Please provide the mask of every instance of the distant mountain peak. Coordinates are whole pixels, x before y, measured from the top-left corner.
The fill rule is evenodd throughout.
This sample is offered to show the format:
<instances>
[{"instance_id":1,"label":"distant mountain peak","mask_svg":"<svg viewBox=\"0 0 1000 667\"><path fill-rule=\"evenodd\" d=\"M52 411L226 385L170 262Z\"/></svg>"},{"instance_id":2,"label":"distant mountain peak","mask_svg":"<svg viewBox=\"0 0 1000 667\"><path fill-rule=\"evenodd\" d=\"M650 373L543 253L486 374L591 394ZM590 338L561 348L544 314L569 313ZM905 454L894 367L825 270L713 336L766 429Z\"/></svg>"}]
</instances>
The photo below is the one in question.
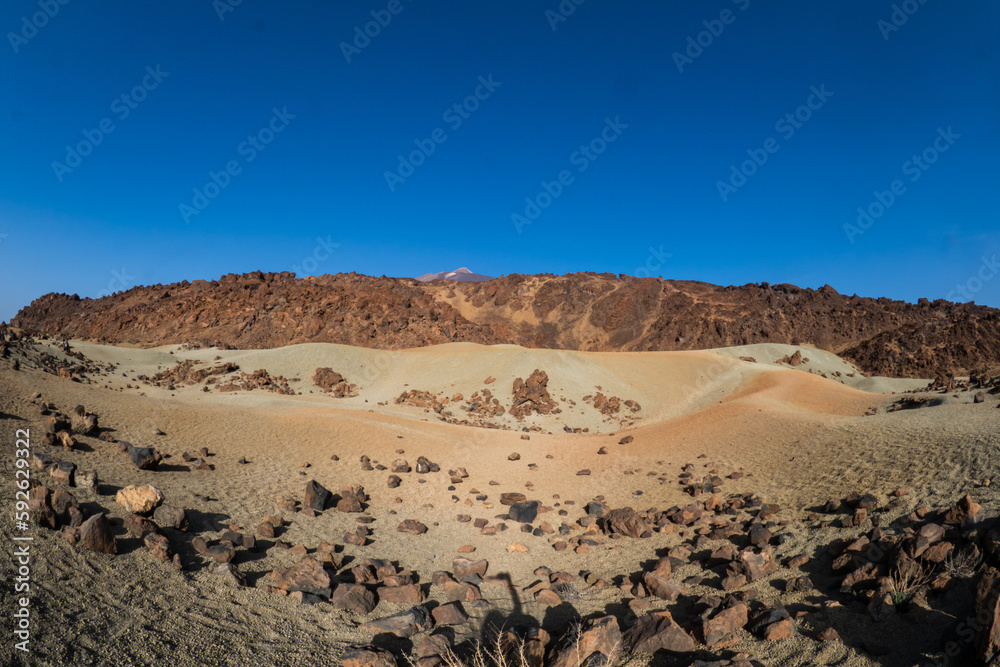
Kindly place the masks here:
<instances>
[{"instance_id":1,"label":"distant mountain peak","mask_svg":"<svg viewBox=\"0 0 1000 667\"><path fill-rule=\"evenodd\" d=\"M466 267L461 267L452 271L425 274L417 277L416 280L423 282L428 282L441 279L459 282L483 282L495 279L494 277L475 273Z\"/></svg>"}]
</instances>

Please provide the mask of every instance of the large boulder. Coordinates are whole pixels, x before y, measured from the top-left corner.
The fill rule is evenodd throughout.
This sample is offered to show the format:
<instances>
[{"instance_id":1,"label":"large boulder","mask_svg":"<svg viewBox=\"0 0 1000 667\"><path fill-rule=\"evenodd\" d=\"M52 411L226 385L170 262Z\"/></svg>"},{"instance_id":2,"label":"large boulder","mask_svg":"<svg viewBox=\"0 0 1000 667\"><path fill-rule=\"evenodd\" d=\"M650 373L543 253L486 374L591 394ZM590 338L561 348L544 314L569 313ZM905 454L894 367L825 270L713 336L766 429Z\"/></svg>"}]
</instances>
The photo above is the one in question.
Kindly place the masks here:
<instances>
[{"instance_id":1,"label":"large boulder","mask_svg":"<svg viewBox=\"0 0 1000 667\"><path fill-rule=\"evenodd\" d=\"M416 606L406 611L362 624L360 629L377 633L391 633L399 637L405 638L430 629L433 624L430 613L423 606Z\"/></svg>"},{"instance_id":2,"label":"large boulder","mask_svg":"<svg viewBox=\"0 0 1000 667\"><path fill-rule=\"evenodd\" d=\"M153 516L158 525L162 527L171 528L179 530L187 530L188 526L188 518L184 509L166 505L161 505L155 509Z\"/></svg>"},{"instance_id":3,"label":"large boulder","mask_svg":"<svg viewBox=\"0 0 1000 667\"><path fill-rule=\"evenodd\" d=\"M288 568L277 567L269 573L268 577L272 580L275 587L288 591L301 591L324 597L329 597L331 593L330 589L331 579L321 563L310 556L306 555L296 564Z\"/></svg>"},{"instance_id":4,"label":"large boulder","mask_svg":"<svg viewBox=\"0 0 1000 667\"><path fill-rule=\"evenodd\" d=\"M617 665L621 656L621 650L623 638L616 617L606 616L585 622L578 633L571 631L565 635L562 645L556 649L549 667L592 667Z\"/></svg>"},{"instance_id":5,"label":"large boulder","mask_svg":"<svg viewBox=\"0 0 1000 667\"><path fill-rule=\"evenodd\" d=\"M79 544L97 552L114 555L118 553L117 542L105 514L101 513L91 517L81 524Z\"/></svg>"},{"instance_id":6,"label":"large boulder","mask_svg":"<svg viewBox=\"0 0 1000 667\"><path fill-rule=\"evenodd\" d=\"M648 523L645 518L630 507L611 510L605 515L604 520L605 531L610 534L619 534L634 538L644 538L652 535L652 528Z\"/></svg>"},{"instance_id":7,"label":"large boulder","mask_svg":"<svg viewBox=\"0 0 1000 667\"><path fill-rule=\"evenodd\" d=\"M155 510L164 500L162 493L155 487L149 484L143 485L131 485L119 490L116 496L116 502L124 507L126 511L142 515L147 515Z\"/></svg>"},{"instance_id":8,"label":"large boulder","mask_svg":"<svg viewBox=\"0 0 1000 667\"><path fill-rule=\"evenodd\" d=\"M719 648L729 646L739 641L737 631L745 626L748 621L748 610L745 603L737 603L717 613L713 618L704 621L702 626L703 642L710 648Z\"/></svg>"},{"instance_id":9,"label":"large boulder","mask_svg":"<svg viewBox=\"0 0 1000 667\"><path fill-rule=\"evenodd\" d=\"M330 492L320 484L314 480L310 480L306 485L303 502L303 507L312 509L316 511L324 511L326 503L330 496Z\"/></svg>"},{"instance_id":10,"label":"large boulder","mask_svg":"<svg viewBox=\"0 0 1000 667\"><path fill-rule=\"evenodd\" d=\"M338 585L334 590L330 598L330 602L333 608L351 611L361 615L366 615L372 612L377 604L375 594L364 585L343 583Z\"/></svg>"},{"instance_id":11,"label":"large boulder","mask_svg":"<svg viewBox=\"0 0 1000 667\"><path fill-rule=\"evenodd\" d=\"M453 560L453 573L457 579L462 579L468 576L477 575L480 577L485 577L489 564L487 560L469 561L471 560L461 557Z\"/></svg>"},{"instance_id":12,"label":"large boulder","mask_svg":"<svg viewBox=\"0 0 1000 667\"><path fill-rule=\"evenodd\" d=\"M398 667L398 663L390 651L370 645L354 645L345 649L341 657L341 663L342 667Z\"/></svg>"},{"instance_id":13,"label":"large boulder","mask_svg":"<svg viewBox=\"0 0 1000 667\"><path fill-rule=\"evenodd\" d=\"M143 447L137 447L127 444L127 452L133 464L138 468L144 470L153 470L157 468L162 459L162 455L153 448Z\"/></svg>"},{"instance_id":14,"label":"large boulder","mask_svg":"<svg viewBox=\"0 0 1000 667\"><path fill-rule=\"evenodd\" d=\"M537 501L523 501L513 503L508 510L508 515L511 520L520 523L532 523L536 518L541 504Z\"/></svg>"},{"instance_id":15,"label":"large boulder","mask_svg":"<svg viewBox=\"0 0 1000 667\"><path fill-rule=\"evenodd\" d=\"M683 653L694 651L696 647L696 643L693 637L674 621L669 611L651 612L638 620L635 625L626 632L623 638L623 645L630 653L654 653L660 649L675 653Z\"/></svg>"},{"instance_id":16,"label":"large boulder","mask_svg":"<svg viewBox=\"0 0 1000 667\"><path fill-rule=\"evenodd\" d=\"M71 420L71 427L73 432L82 435L93 435L98 429L98 417L94 414L88 414L82 415L74 413Z\"/></svg>"}]
</instances>

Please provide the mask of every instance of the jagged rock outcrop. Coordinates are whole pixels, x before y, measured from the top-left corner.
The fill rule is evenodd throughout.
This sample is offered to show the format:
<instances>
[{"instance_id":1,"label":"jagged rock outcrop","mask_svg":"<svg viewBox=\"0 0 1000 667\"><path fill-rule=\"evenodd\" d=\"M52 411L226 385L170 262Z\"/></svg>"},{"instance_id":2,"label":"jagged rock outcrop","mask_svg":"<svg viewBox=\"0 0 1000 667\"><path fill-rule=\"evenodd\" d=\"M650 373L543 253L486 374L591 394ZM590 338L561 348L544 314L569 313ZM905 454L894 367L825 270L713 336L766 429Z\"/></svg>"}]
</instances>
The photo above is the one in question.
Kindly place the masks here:
<instances>
[{"instance_id":1,"label":"jagged rock outcrop","mask_svg":"<svg viewBox=\"0 0 1000 667\"><path fill-rule=\"evenodd\" d=\"M588 273L553 275L510 275L486 282L453 283L342 274L296 279L292 273L256 273L136 288L96 300L58 294L44 295L19 312L11 324L25 330L116 343L148 345L183 343L257 349L309 342L329 342L385 349L399 349L460 341L564 349L619 351L682 350L767 342L808 344L840 354L871 374L932 378L1000 364L1000 310L977 305L923 300L915 303L841 295L828 285L818 290L764 283L725 288L704 283Z\"/></svg>"}]
</instances>

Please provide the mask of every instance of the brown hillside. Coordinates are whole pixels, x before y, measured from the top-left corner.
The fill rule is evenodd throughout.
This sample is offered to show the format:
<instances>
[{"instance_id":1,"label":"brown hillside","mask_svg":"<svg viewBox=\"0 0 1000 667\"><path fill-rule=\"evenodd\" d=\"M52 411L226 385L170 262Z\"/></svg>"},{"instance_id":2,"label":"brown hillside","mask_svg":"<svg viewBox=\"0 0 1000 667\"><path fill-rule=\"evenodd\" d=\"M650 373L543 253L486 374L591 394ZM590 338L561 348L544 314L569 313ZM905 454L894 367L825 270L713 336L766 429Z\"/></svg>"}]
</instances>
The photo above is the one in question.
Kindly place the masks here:
<instances>
[{"instance_id":1,"label":"brown hillside","mask_svg":"<svg viewBox=\"0 0 1000 667\"><path fill-rule=\"evenodd\" d=\"M1000 310L974 305L922 300L919 304L842 295L828 286L815 290L788 285L751 284L723 288L705 283L587 273L562 275L513 275L480 283L431 282L347 274L296 279L292 273L257 273L137 288L96 300L58 294L46 294L18 313L11 325L33 331L120 344L147 346L184 342L255 349L309 342L328 342L396 350L459 341L487 344L507 343L530 347L600 351L686 350L756 343L809 344L842 355L872 374L931 378L950 372L960 374L1000 363Z\"/></svg>"}]
</instances>

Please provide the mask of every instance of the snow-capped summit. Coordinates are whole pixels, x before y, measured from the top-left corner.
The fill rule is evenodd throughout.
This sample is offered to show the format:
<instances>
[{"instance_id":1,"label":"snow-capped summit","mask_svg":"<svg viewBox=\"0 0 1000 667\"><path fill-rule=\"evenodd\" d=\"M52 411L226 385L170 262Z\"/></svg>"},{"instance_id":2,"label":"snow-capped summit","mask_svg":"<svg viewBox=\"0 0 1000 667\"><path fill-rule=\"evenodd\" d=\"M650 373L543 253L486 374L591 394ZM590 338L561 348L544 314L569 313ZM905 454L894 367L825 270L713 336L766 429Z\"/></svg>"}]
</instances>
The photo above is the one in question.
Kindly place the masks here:
<instances>
[{"instance_id":1,"label":"snow-capped summit","mask_svg":"<svg viewBox=\"0 0 1000 667\"><path fill-rule=\"evenodd\" d=\"M461 267L452 271L424 274L415 279L422 282L427 282L440 279L461 282L480 282L493 280L494 277L475 273L465 267Z\"/></svg>"}]
</instances>

